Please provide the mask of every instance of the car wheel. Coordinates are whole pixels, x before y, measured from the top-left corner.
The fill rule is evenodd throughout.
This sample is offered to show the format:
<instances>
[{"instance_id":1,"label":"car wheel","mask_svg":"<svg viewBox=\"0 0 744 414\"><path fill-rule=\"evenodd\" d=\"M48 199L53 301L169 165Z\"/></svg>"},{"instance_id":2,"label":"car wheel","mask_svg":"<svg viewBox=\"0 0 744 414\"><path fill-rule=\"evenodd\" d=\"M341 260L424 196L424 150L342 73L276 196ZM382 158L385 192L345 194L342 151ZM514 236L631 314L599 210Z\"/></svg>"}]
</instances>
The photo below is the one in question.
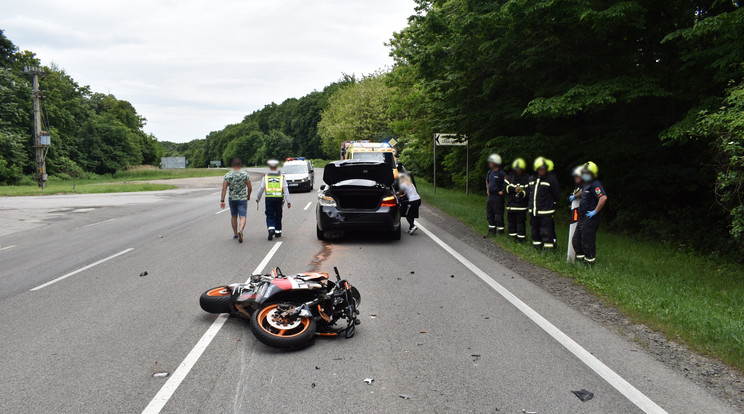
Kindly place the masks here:
<instances>
[{"instance_id":1,"label":"car wheel","mask_svg":"<svg viewBox=\"0 0 744 414\"><path fill-rule=\"evenodd\" d=\"M401 227L399 224L398 228L391 233L391 239L394 240L400 240L401 238Z\"/></svg>"},{"instance_id":2,"label":"car wheel","mask_svg":"<svg viewBox=\"0 0 744 414\"><path fill-rule=\"evenodd\" d=\"M318 240L323 241L325 240L325 235L323 230L316 226L316 236Z\"/></svg>"}]
</instances>

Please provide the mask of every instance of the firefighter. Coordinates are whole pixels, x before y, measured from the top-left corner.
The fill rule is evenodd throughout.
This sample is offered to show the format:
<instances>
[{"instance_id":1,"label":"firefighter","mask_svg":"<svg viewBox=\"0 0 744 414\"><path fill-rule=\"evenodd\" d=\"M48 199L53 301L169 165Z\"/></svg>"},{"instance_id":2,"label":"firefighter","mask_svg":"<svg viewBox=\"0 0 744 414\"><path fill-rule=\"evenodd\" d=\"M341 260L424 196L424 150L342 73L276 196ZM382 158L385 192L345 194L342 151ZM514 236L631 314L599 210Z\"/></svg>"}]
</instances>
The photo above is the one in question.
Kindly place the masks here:
<instances>
[{"instance_id":1,"label":"firefighter","mask_svg":"<svg viewBox=\"0 0 744 414\"><path fill-rule=\"evenodd\" d=\"M579 216L578 224L572 240L573 246L576 252L576 260L582 260L589 265L593 265L596 258L596 235L600 221L599 212L605 207L607 200L607 195L601 183L597 178L598 174L598 167L594 162L590 161L583 165L581 178L583 182L583 187L580 193L577 197L580 197Z\"/></svg>"},{"instance_id":2,"label":"firefighter","mask_svg":"<svg viewBox=\"0 0 744 414\"><path fill-rule=\"evenodd\" d=\"M512 162L512 170L506 179L506 183L507 205L508 235L519 243L523 243L526 238L526 218L528 205L527 192L529 181L529 176L525 173L526 165L525 159L518 158Z\"/></svg>"},{"instance_id":3,"label":"firefighter","mask_svg":"<svg viewBox=\"0 0 744 414\"><path fill-rule=\"evenodd\" d=\"M486 177L486 187L488 196L487 201L487 219L489 227L488 232L489 235L504 233L504 209L505 179L506 175L501 168L502 160L498 154L491 154L488 159L489 170Z\"/></svg>"},{"instance_id":4,"label":"firefighter","mask_svg":"<svg viewBox=\"0 0 744 414\"><path fill-rule=\"evenodd\" d=\"M259 203L264 191L266 195L265 206L265 211L268 234L268 240L273 240L274 236L278 238L282 236L282 225L283 207L285 200L288 208L291 208L290 196L285 178L282 173L278 171L279 161L274 159L267 161L270 170L264 177L258 191L256 202Z\"/></svg>"},{"instance_id":5,"label":"firefighter","mask_svg":"<svg viewBox=\"0 0 744 414\"><path fill-rule=\"evenodd\" d=\"M554 165L552 161L543 157L538 157L534 162L535 175L530 178L528 189L528 211L530 215L530 221L532 241L534 247L551 251L555 248L556 238L554 221L553 217L555 212L556 205L560 197L560 190L558 182L553 170Z\"/></svg>"}]
</instances>

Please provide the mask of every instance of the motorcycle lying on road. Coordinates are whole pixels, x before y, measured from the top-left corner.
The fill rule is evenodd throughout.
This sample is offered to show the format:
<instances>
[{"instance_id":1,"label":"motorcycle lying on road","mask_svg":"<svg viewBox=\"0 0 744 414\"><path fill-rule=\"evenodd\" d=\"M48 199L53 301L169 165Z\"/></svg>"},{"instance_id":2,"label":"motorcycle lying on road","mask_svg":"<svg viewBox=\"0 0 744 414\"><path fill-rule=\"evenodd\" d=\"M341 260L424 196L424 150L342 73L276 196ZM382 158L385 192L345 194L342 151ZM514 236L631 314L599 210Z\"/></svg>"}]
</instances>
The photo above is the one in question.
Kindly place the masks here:
<instances>
[{"instance_id":1,"label":"motorcycle lying on road","mask_svg":"<svg viewBox=\"0 0 744 414\"><path fill-rule=\"evenodd\" d=\"M285 349L297 349L305 347L315 335L328 336L344 336L350 339L354 334L356 325L360 324L358 307L361 300L359 291L346 281L341 279L338 269L334 267L336 281L330 281L328 273L300 273L293 275L284 275L277 266L267 275L253 275L247 283L224 285L210 289L200 296L200 305L203 310L210 313L228 313L234 316L250 320L252 333L260 342L273 347Z\"/></svg>"}]
</instances>

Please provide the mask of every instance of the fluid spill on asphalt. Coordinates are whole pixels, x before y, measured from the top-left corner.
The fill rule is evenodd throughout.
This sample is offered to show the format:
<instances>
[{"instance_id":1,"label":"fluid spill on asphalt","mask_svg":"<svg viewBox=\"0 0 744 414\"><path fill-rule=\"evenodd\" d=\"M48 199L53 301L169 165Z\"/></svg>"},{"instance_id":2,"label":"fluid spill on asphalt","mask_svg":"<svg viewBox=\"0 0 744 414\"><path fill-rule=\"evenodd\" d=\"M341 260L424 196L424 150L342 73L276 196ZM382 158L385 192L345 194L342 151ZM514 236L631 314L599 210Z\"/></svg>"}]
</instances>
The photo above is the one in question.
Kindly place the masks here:
<instances>
[{"instance_id":1,"label":"fluid spill on asphalt","mask_svg":"<svg viewBox=\"0 0 744 414\"><path fill-rule=\"evenodd\" d=\"M323 241L321 250L317 253L312 261L307 265L311 268L307 271L316 272L320 271L322 265L328 258L332 252L333 248L332 244L326 241Z\"/></svg>"}]
</instances>

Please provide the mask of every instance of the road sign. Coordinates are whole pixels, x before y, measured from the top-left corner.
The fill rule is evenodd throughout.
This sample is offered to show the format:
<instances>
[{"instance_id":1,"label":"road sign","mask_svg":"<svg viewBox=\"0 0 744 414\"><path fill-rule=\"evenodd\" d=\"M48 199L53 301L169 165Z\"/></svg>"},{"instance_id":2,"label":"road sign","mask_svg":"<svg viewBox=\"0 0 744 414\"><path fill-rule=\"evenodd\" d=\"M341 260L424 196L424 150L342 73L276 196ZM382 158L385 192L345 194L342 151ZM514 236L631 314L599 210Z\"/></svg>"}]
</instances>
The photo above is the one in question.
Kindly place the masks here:
<instances>
[{"instance_id":1,"label":"road sign","mask_svg":"<svg viewBox=\"0 0 744 414\"><path fill-rule=\"evenodd\" d=\"M442 146L468 146L468 141L467 136L450 133L436 133L435 136L435 145Z\"/></svg>"},{"instance_id":2,"label":"road sign","mask_svg":"<svg viewBox=\"0 0 744 414\"><path fill-rule=\"evenodd\" d=\"M433 159L433 186L435 194L436 192L436 177L437 168L436 146L466 146L466 186L465 190L467 197L469 194L469 142L467 137L468 136L454 133L435 133L434 136Z\"/></svg>"},{"instance_id":3,"label":"road sign","mask_svg":"<svg viewBox=\"0 0 744 414\"><path fill-rule=\"evenodd\" d=\"M393 138L391 138L388 142L388 144L392 147L393 147L397 144L397 140Z\"/></svg>"}]
</instances>

